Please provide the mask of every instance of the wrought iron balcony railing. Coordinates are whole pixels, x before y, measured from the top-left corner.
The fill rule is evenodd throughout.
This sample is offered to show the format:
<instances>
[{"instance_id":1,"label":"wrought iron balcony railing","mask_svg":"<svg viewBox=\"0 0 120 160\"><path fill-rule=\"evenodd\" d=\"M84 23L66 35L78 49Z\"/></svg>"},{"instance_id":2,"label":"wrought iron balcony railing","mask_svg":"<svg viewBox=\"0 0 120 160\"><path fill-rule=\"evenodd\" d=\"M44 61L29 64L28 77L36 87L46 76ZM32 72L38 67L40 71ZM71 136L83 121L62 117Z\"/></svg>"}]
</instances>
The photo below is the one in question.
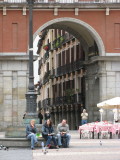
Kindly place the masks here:
<instances>
[{"instance_id":1,"label":"wrought iron balcony railing","mask_svg":"<svg viewBox=\"0 0 120 160\"><path fill-rule=\"evenodd\" d=\"M57 70L56 77L61 76L65 74L67 74L81 69L82 67L83 69L83 61L75 61L75 62L68 64L67 64L63 66L58 67Z\"/></svg>"},{"instance_id":2,"label":"wrought iron balcony railing","mask_svg":"<svg viewBox=\"0 0 120 160\"><path fill-rule=\"evenodd\" d=\"M71 96L63 96L62 98L62 96L54 98L53 99L53 104L51 105L63 105L68 104L66 105L71 104L81 104L83 102L82 98L82 94L75 94Z\"/></svg>"},{"instance_id":3,"label":"wrought iron balcony railing","mask_svg":"<svg viewBox=\"0 0 120 160\"><path fill-rule=\"evenodd\" d=\"M43 80L43 85L47 83L49 81L50 75L50 69L49 71L45 73Z\"/></svg>"},{"instance_id":4,"label":"wrought iron balcony railing","mask_svg":"<svg viewBox=\"0 0 120 160\"><path fill-rule=\"evenodd\" d=\"M46 51L43 57L43 61L45 64L45 62L49 57L49 51Z\"/></svg>"},{"instance_id":5,"label":"wrought iron balcony railing","mask_svg":"<svg viewBox=\"0 0 120 160\"><path fill-rule=\"evenodd\" d=\"M35 2L33 3L120 3L120 0L34 0ZM0 0L0 4L1 2L6 3L27 3L27 0Z\"/></svg>"},{"instance_id":6,"label":"wrought iron balcony railing","mask_svg":"<svg viewBox=\"0 0 120 160\"><path fill-rule=\"evenodd\" d=\"M74 38L74 36L67 33L65 34L61 36L60 36L52 42L51 49L54 49L61 48L61 46L69 41Z\"/></svg>"},{"instance_id":7,"label":"wrought iron balcony railing","mask_svg":"<svg viewBox=\"0 0 120 160\"><path fill-rule=\"evenodd\" d=\"M58 97L51 99L53 98L47 98L42 101L42 107L45 108L49 107L50 106L56 106L63 105L78 104L82 104L83 102L83 97L81 93L77 93L79 94L74 94L74 95L67 97L69 96L65 96L61 97L63 96Z\"/></svg>"},{"instance_id":8,"label":"wrought iron balcony railing","mask_svg":"<svg viewBox=\"0 0 120 160\"><path fill-rule=\"evenodd\" d=\"M45 108L46 108L51 105L51 99L49 98L47 98L43 100L42 103L42 107Z\"/></svg>"},{"instance_id":9,"label":"wrought iron balcony railing","mask_svg":"<svg viewBox=\"0 0 120 160\"><path fill-rule=\"evenodd\" d=\"M55 69L51 70L49 70L49 71L45 73L43 80L43 85L44 85L50 80L48 79L53 79L55 76Z\"/></svg>"}]
</instances>

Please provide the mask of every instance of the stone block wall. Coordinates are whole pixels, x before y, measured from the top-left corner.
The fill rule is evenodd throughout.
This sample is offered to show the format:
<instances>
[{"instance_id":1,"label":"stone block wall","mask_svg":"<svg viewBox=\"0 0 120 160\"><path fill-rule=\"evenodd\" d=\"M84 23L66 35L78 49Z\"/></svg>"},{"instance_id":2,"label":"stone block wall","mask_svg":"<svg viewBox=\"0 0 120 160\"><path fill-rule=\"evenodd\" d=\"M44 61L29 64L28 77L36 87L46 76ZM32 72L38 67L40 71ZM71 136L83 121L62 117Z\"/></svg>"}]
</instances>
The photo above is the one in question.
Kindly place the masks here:
<instances>
[{"instance_id":1,"label":"stone block wall","mask_svg":"<svg viewBox=\"0 0 120 160\"><path fill-rule=\"evenodd\" d=\"M3 129L7 127L12 125L13 126L20 125L22 122L23 124L23 115L26 109L26 101L25 94L27 93L28 81L28 57L29 56L25 55L20 56L20 54L16 55L12 54L12 55L1 56L0 65L0 123L1 129Z\"/></svg>"},{"instance_id":2,"label":"stone block wall","mask_svg":"<svg viewBox=\"0 0 120 160\"><path fill-rule=\"evenodd\" d=\"M120 66L119 57L104 57L102 61L100 61L97 63L93 63L87 68L86 83L86 107L89 113L89 122L100 120L100 117L99 108L97 108L97 103L101 102L108 99L116 97L120 97ZM104 110L103 115L103 120L113 121L113 113L112 109L108 109L110 110Z\"/></svg>"}]
</instances>

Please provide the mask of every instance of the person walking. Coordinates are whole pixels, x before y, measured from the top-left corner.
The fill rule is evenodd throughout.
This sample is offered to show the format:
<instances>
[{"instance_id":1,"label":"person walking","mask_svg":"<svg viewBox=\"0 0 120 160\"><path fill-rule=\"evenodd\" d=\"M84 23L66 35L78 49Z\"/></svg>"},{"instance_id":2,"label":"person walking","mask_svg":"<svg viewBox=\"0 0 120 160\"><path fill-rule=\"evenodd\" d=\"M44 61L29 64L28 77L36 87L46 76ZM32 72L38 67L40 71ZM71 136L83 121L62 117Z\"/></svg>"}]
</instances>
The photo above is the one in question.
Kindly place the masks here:
<instances>
[{"instance_id":1,"label":"person walking","mask_svg":"<svg viewBox=\"0 0 120 160\"><path fill-rule=\"evenodd\" d=\"M39 120L39 124L42 124L43 116L41 112L41 110L39 110L38 116Z\"/></svg>"},{"instance_id":2,"label":"person walking","mask_svg":"<svg viewBox=\"0 0 120 160\"><path fill-rule=\"evenodd\" d=\"M45 113L45 120L50 119L51 115L50 117L50 113L51 112L47 111Z\"/></svg>"},{"instance_id":3,"label":"person walking","mask_svg":"<svg viewBox=\"0 0 120 160\"><path fill-rule=\"evenodd\" d=\"M62 137L66 137L67 139L67 147L69 147L70 139L71 139L71 135L69 133L69 125L67 123L66 119L63 119L61 123L59 125L58 123L57 130L58 134L57 132L58 142L58 144L61 148L62 144L61 139Z\"/></svg>"},{"instance_id":4,"label":"person walking","mask_svg":"<svg viewBox=\"0 0 120 160\"><path fill-rule=\"evenodd\" d=\"M29 125L27 125L26 129L26 133L27 139L30 139L31 141L31 148L33 151L35 144L38 144L38 141L36 137L37 129L35 125L35 120L31 120Z\"/></svg>"},{"instance_id":5,"label":"person walking","mask_svg":"<svg viewBox=\"0 0 120 160\"><path fill-rule=\"evenodd\" d=\"M46 147L50 148L51 146L51 142L52 140L54 144L57 149L59 148L57 144L56 138L55 137L54 130L52 125L52 121L49 119L47 119L47 120L43 126L42 127L42 135L44 139L45 137L46 143Z\"/></svg>"},{"instance_id":6,"label":"person walking","mask_svg":"<svg viewBox=\"0 0 120 160\"><path fill-rule=\"evenodd\" d=\"M88 116L88 112L87 114L86 109L83 109L83 111L81 115L82 119L82 125L87 123Z\"/></svg>"}]
</instances>

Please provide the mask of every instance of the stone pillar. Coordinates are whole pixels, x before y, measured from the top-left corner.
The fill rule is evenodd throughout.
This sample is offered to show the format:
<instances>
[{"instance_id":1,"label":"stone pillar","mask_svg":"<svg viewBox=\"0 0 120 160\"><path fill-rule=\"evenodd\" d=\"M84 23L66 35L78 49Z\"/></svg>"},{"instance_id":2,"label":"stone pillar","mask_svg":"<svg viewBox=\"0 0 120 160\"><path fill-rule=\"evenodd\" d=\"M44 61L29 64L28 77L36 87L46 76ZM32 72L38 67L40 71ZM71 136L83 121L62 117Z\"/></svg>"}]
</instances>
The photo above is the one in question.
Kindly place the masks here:
<instances>
[{"instance_id":1,"label":"stone pillar","mask_svg":"<svg viewBox=\"0 0 120 160\"><path fill-rule=\"evenodd\" d=\"M52 107L50 107L50 111L51 119L53 123L54 124L55 124L55 120L54 113L54 108Z\"/></svg>"},{"instance_id":2,"label":"stone pillar","mask_svg":"<svg viewBox=\"0 0 120 160\"><path fill-rule=\"evenodd\" d=\"M66 110L65 106L62 106L62 119L66 119Z\"/></svg>"},{"instance_id":3,"label":"stone pillar","mask_svg":"<svg viewBox=\"0 0 120 160\"><path fill-rule=\"evenodd\" d=\"M75 128L75 118L74 107L75 106L71 105L70 110L71 123L71 130L74 130Z\"/></svg>"},{"instance_id":4,"label":"stone pillar","mask_svg":"<svg viewBox=\"0 0 120 160\"><path fill-rule=\"evenodd\" d=\"M75 129L78 129L80 125L80 112L78 108L78 105L76 105L75 108L75 122L76 126L75 124Z\"/></svg>"},{"instance_id":5,"label":"stone pillar","mask_svg":"<svg viewBox=\"0 0 120 160\"><path fill-rule=\"evenodd\" d=\"M59 119L58 115L58 111L56 107L54 107L54 111L55 121L55 126L57 126L59 120L58 117Z\"/></svg>"},{"instance_id":6,"label":"stone pillar","mask_svg":"<svg viewBox=\"0 0 120 160\"><path fill-rule=\"evenodd\" d=\"M58 107L59 113L59 124L62 120L62 107L60 106Z\"/></svg>"},{"instance_id":7,"label":"stone pillar","mask_svg":"<svg viewBox=\"0 0 120 160\"><path fill-rule=\"evenodd\" d=\"M67 115L67 122L69 125L70 130L71 128L71 121L70 112L70 108L69 107L71 106L67 105L66 107Z\"/></svg>"}]
</instances>

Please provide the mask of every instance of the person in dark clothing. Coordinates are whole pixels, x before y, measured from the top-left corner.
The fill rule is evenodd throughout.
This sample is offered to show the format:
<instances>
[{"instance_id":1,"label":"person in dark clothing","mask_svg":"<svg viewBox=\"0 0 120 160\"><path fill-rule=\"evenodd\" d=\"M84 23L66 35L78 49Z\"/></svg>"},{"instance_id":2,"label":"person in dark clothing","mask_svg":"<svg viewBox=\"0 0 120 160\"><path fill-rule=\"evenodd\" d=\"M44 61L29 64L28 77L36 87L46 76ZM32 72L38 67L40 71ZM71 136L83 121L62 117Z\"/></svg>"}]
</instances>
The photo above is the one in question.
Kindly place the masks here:
<instances>
[{"instance_id":1,"label":"person in dark clothing","mask_svg":"<svg viewBox=\"0 0 120 160\"><path fill-rule=\"evenodd\" d=\"M45 120L50 119L50 115L49 111L46 111L45 116Z\"/></svg>"},{"instance_id":2,"label":"person in dark clothing","mask_svg":"<svg viewBox=\"0 0 120 160\"><path fill-rule=\"evenodd\" d=\"M39 143L38 142L38 141L36 137L37 129L35 125L35 120L31 120L29 125L27 125L26 129L26 133L27 139L30 139L31 141L31 149L33 150L34 149L34 145Z\"/></svg>"},{"instance_id":3,"label":"person in dark clothing","mask_svg":"<svg viewBox=\"0 0 120 160\"><path fill-rule=\"evenodd\" d=\"M54 130L52 125L52 121L49 119L47 119L47 120L43 126L42 127L42 135L44 139L45 137L46 143L46 147L50 148L51 144L50 144L52 140L54 144L57 149L59 148L56 141L54 134Z\"/></svg>"},{"instance_id":4,"label":"person in dark clothing","mask_svg":"<svg viewBox=\"0 0 120 160\"><path fill-rule=\"evenodd\" d=\"M39 111L38 116L39 120L39 124L42 124L43 116L41 112L42 111Z\"/></svg>"}]
</instances>

